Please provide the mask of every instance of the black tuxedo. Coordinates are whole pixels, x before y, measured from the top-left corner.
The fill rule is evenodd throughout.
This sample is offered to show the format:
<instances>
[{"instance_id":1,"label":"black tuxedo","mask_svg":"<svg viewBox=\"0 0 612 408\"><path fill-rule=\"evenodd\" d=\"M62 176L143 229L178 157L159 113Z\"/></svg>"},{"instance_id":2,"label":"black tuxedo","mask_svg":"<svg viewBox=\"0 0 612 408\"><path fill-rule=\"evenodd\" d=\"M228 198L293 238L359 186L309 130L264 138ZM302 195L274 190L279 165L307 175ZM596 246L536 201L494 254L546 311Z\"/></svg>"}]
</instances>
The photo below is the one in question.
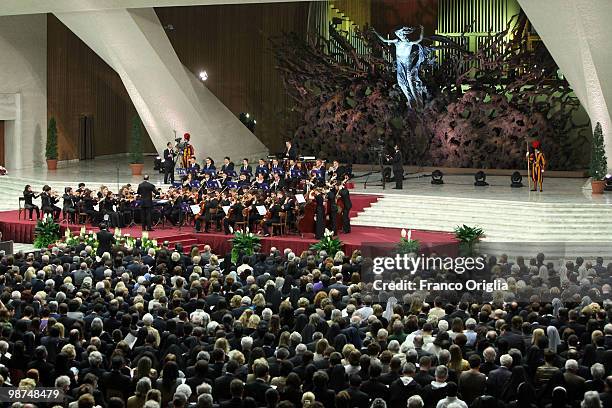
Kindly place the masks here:
<instances>
[{"instance_id":1,"label":"black tuxedo","mask_svg":"<svg viewBox=\"0 0 612 408\"><path fill-rule=\"evenodd\" d=\"M296 160L297 158L297 151L296 147L292 145L289 149L286 150L285 155L285 159L292 160Z\"/></svg>"},{"instance_id":2,"label":"black tuxedo","mask_svg":"<svg viewBox=\"0 0 612 408\"><path fill-rule=\"evenodd\" d=\"M338 192L338 194L342 202L343 206L342 216L343 230L344 233L351 233L350 218L350 211L352 207L349 190L345 188L341 188Z\"/></svg>"},{"instance_id":3,"label":"black tuxedo","mask_svg":"<svg viewBox=\"0 0 612 408\"><path fill-rule=\"evenodd\" d=\"M401 151L397 150L394 155L392 162L392 167L394 176L394 180L396 184L395 189L403 189L403 156Z\"/></svg>"},{"instance_id":4,"label":"black tuxedo","mask_svg":"<svg viewBox=\"0 0 612 408\"><path fill-rule=\"evenodd\" d=\"M141 202L142 214L142 230L152 230L152 223L151 216L153 204L153 197L155 190L155 186L146 180L139 184L137 191L137 194L141 196L142 204Z\"/></svg>"},{"instance_id":5,"label":"black tuxedo","mask_svg":"<svg viewBox=\"0 0 612 408\"><path fill-rule=\"evenodd\" d=\"M164 163L164 184L174 183L174 150L168 148L163 151Z\"/></svg>"}]
</instances>

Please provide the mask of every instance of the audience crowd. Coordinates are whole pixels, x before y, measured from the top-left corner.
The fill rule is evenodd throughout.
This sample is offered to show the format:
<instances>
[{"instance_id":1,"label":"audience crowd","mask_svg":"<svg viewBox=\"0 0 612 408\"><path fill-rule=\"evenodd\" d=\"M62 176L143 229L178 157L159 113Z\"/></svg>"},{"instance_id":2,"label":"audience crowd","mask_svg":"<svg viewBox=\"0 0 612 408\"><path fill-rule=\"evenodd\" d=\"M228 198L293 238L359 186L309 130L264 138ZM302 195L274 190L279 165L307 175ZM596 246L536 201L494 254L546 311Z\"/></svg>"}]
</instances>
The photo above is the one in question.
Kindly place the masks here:
<instances>
[{"instance_id":1,"label":"audience crowd","mask_svg":"<svg viewBox=\"0 0 612 408\"><path fill-rule=\"evenodd\" d=\"M233 264L230 255L215 255L208 246L186 254L180 245L171 250L166 242L161 248L144 251L119 245L103 253L87 246L68 247L61 244L41 253L4 256L0 259L0 381L3 387L59 387L64 393L64 403L41 403L36 406L83 408L277 407L398 408L530 407L583 408L612 407L612 304L610 293L612 265L578 259L557 269L541 255L531 260L490 259L490 274L508 282L508 290L487 295L471 293L405 293L398 297L371 293L360 275L367 262L358 251L349 255L305 252L298 255L288 249L246 256ZM426 271L442 278L449 271Z\"/></svg>"}]
</instances>

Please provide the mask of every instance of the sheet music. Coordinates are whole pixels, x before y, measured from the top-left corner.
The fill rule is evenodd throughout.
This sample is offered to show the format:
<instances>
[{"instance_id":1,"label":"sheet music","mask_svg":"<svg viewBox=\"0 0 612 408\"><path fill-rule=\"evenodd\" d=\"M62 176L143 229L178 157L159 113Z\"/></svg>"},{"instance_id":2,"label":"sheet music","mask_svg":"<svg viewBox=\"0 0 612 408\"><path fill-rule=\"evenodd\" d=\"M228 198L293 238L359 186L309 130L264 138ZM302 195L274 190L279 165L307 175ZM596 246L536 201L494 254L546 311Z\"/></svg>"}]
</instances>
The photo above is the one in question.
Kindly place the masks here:
<instances>
[{"instance_id":1,"label":"sheet music","mask_svg":"<svg viewBox=\"0 0 612 408\"><path fill-rule=\"evenodd\" d=\"M266 214L267 212L267 211L265 207L266 206L256 206L257 212L258 210L259 215L263 215L262 216Z\"/></svg>"},{"instance_id":2,"label":"sheet music","mask_svg":"<svg viewBox=\"0 0 612 408\"><path fill-rule=\"evenodd\" d=\"M198 205L191 205L190 208L193 214L198 214L200 211L200 206Z\"/></svg>"},{"instance_id":3,"label":"sheet music","mask_svg":"<svg viewBox=\"0 0 612 408\"><path fill-rule=\"evenodd\" d=\"M95 211L99 211L99 204L95 204L93 207L93 208Z\"/></svg>"},{"instance_id":4,"label":"sheet music","mask_svg":"<svg viewBox=\"0 0 612 408\"><path fill-rule=\"evenodd\" d=\"M128 333L124 339L131 349L132 349L136 342L138 338L131 333Z\"/></svg>"},{"instance_id":5,"label":"sheet music","mask_svg":"<svg viewBox=\"0 0 612 408\"><path fill-rule=\"evenodd\" d=\"M295 198L298 203L305 203L306 201L303 194L297 194L296 193Z\"/></svg>"},{"instance_id":6,"label":"sheet music","mask_svg":"<svg viewBox=\"0 0 612 408\"><path fill-rule=\"evenodd\" d=\"M222 208L225 214L228 214L230 207L231 206L222 206Z\"/></svg>"}]
</instances>

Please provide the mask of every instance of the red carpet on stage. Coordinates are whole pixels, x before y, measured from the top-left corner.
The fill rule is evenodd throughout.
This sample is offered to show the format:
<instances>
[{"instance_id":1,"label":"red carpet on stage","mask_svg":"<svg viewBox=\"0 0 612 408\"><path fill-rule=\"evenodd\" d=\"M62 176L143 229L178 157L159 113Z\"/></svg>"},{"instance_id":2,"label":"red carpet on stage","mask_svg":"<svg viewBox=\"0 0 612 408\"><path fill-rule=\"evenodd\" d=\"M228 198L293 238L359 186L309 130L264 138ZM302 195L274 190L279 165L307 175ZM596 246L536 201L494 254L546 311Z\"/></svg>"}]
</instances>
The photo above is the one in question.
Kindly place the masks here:
<instances>
[{"instance_id":1,"label":"red carpet on stage","mask_svg":"<svg viewBox=\"0 0 612 408\"><path fill-rule=\"evenodd\" d=\"M350 234L340 233L339 237L344 244L344 252L348 254L357 249L361 249L365 256L382 256L389 253L400 239L400 229L355 226ZM194 233L191 226L186 226L181 229L169 225L164 227L158 226L155 231L149 233L149 238L169 242L172 249L176 243L181 243L187 252L193 244L202 247L208 243L215 253L223 254L232 249L228 240L231 236L213 230L209 233ZM23 243L32 243L34 239L34 229L37 222L18 218L18 210L12 211L0 212L0 229L3 239ZM434 251L438 253L452 255L457 252L457 243L452 234L443 232L425 231L412 231L412 238L420 241L422 250L427 253ZM267 252L272 246L281 249L290 248L298 255L316 242L313 234L305 234L305 236L293 235L274 236L262 238L262 249ZM376 195L361 195L355 194L351 196L353 206L351 213L351 218L378 199ZM141 237L141 226L135 226L127 228L122 228L120 232L136 237ZM62 222L61 227L62 236L67 226L77 234L83 225L68 225ZM98 230L87 225L87 230Z\"/></svg>"}]
</instances>

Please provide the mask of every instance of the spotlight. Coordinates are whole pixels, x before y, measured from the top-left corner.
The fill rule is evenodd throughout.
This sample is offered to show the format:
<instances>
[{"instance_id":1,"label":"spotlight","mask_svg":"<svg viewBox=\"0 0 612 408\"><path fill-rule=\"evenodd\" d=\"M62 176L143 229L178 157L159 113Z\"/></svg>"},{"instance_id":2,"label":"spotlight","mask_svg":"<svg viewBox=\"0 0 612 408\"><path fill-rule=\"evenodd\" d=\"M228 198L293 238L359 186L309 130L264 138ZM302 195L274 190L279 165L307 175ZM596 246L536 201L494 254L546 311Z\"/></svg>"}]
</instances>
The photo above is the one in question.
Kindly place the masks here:
<instances>
[{"instance_id":1,"label":"spotlight","mask_svg":"<svg viewBox=\"0 0 612 408\"><path fill-rule=\"evenodd\" d=\"M250 114L248 113L246 113L246 118L249 118L250 116Z\"/></svg>"},{"instance_id":2,"label":"spotlight","mask_svg":"<svg viewBox=\"0 0 612 408\"><path fill-rule=\"evenodd\" d=\"M444 184L443 179L443 174L440 170L436 169L436 170L432 172L431 176L432 180L431 179L431 184L437 185L441 185Z\"/></svg>"},{"instance_id":3,"label":"spotlight","mask_svg":"<svg viewBox=\"0 0 612 408\"><path fill-rule=\"evenodd\" d=\"M208 79L208 75L206 71L201 71L199 75L199 76L202 81L206 81Z\"/></svg>"},{"instance_id":4,"label":"spotlight","mask_svg":"<svg viewBox=\"0 0 612 408\"><path fill-rule=\"evenodd\" d=\"M486 182L486 174L482 171L478 171L475 175L475 181L474 185L477 186L486 186L490 185Z\"/></svg>"},{"instance_id":5,"label":"spotlight","mask_svg":"<svg viewBox=\"0 0 612 408\"><path fill-rule=\"evenodd\" d=\"M612 174L607 174L605 177L606 184L605 191L612 191Z\"/></svg>"},{"instance_id":6,"label":"spotlight","mask_svg":"<svg viewBox=\"0 0 612 408\"><path fill-rule=\"evenodd\" d=\"M511 176L511 187L514 188L519 188L524 186L522 183L522 178L521 174L517 171L515 171Z\"/></svg>"}]
</instances>

